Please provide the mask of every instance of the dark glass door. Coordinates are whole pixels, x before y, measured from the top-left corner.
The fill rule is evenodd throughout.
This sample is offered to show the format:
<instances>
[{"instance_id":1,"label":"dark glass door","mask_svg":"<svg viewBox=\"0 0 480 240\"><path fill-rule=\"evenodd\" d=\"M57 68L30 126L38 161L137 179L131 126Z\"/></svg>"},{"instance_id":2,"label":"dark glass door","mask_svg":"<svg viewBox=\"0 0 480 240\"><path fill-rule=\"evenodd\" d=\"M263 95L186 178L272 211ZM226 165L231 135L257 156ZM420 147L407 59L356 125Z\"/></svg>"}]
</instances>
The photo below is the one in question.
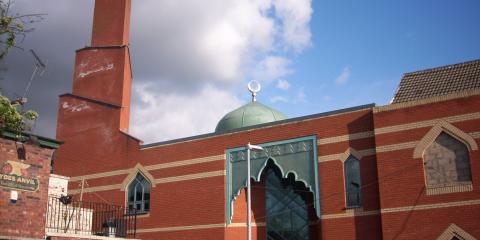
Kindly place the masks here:
<instances>
[{"instance_id":1,"label":"dark glass door","mask_svg":"<svg viewBox=\"0 0 480 240\"><path fill-rule=\"evenodd\" d=\"M281 179L280 174L277 173L276 169L272 167L268 167L265 172L266 202L266 211L267 213L266 222L267 240L309 240L309 225L307 200L306 196L307 192L304 187L296 187L296 184L292 180L286 179Z\"/></svg>"}]
</instances>

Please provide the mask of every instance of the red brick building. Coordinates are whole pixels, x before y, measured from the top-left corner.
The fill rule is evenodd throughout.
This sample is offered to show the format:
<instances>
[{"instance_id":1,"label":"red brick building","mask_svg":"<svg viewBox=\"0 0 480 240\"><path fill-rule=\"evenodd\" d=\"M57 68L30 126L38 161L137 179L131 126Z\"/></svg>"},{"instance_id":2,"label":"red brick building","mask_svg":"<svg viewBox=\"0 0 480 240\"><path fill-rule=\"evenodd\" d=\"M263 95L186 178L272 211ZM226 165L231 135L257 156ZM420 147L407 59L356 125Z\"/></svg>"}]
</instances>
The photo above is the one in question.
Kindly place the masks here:
<instances>
[{"instance_id":1,"label":"red brick building","mask_svg":"<svg viewBox=\"0 0 480 240\"><path fill-rule=\"evenodd\" d=\"M391 104L384 106L366 105L290 119L258 102L252 102L226 115L213 133L146 145L128 134L131 75L128 45L130 0L96 0L91 46L77 51L72 93L60 95L57 135L65 144L59 149L54 173L71 177L70 194L83 193L84 200L109 202L138 210L137 236L142 239L246 239L246 162L245 147L248 142L264 147L265 151L252 153L252 202L253 239L480 239L480 153L478 149L480 138L480 60L405 74Z\"/></svg>"},{"instance_id":2,"label":"red brick building","mask_svg":"<svg viewBox=\"0 0 480 240\"><path fill-rule=\"evenodd\" d=\"M47 208L51 161L54 157L54 153L61 143L55 140L33 135L19 135L8 131L3 131L0 136L0 239L45 239L45 223Z\"/></svg>"}]
</instances>

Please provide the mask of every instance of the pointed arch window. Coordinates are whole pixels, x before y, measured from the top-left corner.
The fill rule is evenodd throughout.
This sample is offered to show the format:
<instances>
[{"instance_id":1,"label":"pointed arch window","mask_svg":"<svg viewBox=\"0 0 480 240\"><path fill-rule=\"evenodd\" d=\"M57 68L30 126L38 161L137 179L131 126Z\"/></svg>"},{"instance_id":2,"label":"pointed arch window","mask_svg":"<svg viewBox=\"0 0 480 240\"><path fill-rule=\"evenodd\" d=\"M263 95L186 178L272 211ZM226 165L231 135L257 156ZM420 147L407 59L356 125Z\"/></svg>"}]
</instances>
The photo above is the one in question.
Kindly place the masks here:
<instances>
[{"instance_id":1,"label":"pointed arch window","mask_svg":"<svg viewBox=\"0 0 480 240\"><path fill-rule=\"evenodd\" d=\"M456 185L466 183L471 183L471 174L470 167L469 150L465 144L445 132L441 132L436 138L431 145L426 148L423 155L424 161L424 165L427 187L442 187Z\"/></svg>"},{"instance_id":2,"label":"pointed arch window","mask_svg":"<svg viewBox=\"0 0 480 240\"><path fill-rule=\"evenodd\" d=\"M352 208L361 207L361 183L360 166L360 162L357 158L352 155L350 155L344 163L345 190L346 194L346 208Z\"/></svg>"},{"instance_id":3,"label":"pointed arch window","mask_svg":"<svg viewBox=\"0 0 480 240\"><path fill-rule=\"evenodd\" d=\"M136 211L136 213L148 213L150 209L150 194L151 184L141 173L137 173L136 177L133 180L128 186L128 190L127 197L128 195L127 204L129 211Z\"/></svg>"}]
</instances>

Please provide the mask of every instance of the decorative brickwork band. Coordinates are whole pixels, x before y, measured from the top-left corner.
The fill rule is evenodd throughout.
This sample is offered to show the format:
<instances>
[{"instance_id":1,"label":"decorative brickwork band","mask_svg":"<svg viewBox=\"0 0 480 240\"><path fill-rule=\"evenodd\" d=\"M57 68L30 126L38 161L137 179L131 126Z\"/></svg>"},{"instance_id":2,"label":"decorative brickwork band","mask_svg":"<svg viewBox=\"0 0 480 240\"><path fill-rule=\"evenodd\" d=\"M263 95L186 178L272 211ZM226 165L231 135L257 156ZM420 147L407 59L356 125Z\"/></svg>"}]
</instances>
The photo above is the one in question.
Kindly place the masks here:
<instances>
[{"instance_id":1,"label":"decorative brickwork band","mask_svg":"<svg viewBox=\"0 0 480 240\"><path fill-rule=\"evenodd\" d=\"M345 153L339 153L337 154L326 155L320 156L318 158L319 163L331 161L340 160L345 156ZM357 154L363 158L363 157L375 155L376 151L374 148L370 148L370 149L359 150L358 149Z\"/></svg>"},{"instance_id":2,"label":"decorative brickwork band","mask_svg":"<svg viewBox=\"0 0 480 240\"><path fill-rule=\"evenodd\" d=\"M480 119L480 112L473 112L475 113L470 113L461 115L457 115L443 118L439 118L423 121L409 123L391 126L386 127L378 128L375 129L375 135L377 135L396 132L408 130L421 128L434 126L436 124L440 121L443 120L450 123L460 122L472 120Z\"/></svg>"},{"instance_id":3,"label":"decorative brickwork band","mask_svg":"<svg viewBox=\"0 0 480 240\"><path fill-rule=\"evenodd\" d=\"M224 154L220 155L216 155L198 158L171 162L144 166L144 169L150 171L169 168L197 164L223 160L225 159L225 155ZM79 181L83 179L87 180L90 179L109 177L114 176L128 174L135 169L135 167L130 169L124 169L106 172L97 173L93 174L72 177L70 181Z\"/></svg>"},{"instance_id":4,"label":"decorative brickwork band","mask_svg":"<svg viewBox=\"0 0 480 240\"><path fill-rule=\"evenodd\" d=\"M326 138L322 138L318 140L318 145L322 145L327 144L342 142L352 140L364 139L367 138L374 137L374 132L372 131L366 131L364 132L354 133L350 134L332 137Z\"/></svg>"},{"instance_id":5,"label":"decorative brickwork band","mask_svg":"<svg viewBox=\"0 0 480 240\"><path fill-rule=\"evenodd\" d=\"M347 218L352 217L367 216L376 215L380 214L380 210L374 210L366 211L362 209L364 208L356 208L352 209L346 209L344 213L332 214L326 214L321 216L321 219L330 219Z\"/></svg>"},{"instance_id":6,"label":"decorative brickwork band","mask_svg":"<svg viewBox=\"0 0 480 240\"><path fill-rule=\"evenodd\" d=\"M437 239L438 240L446 240L459 239L472 240L476 240L476 238L471 235L456 225L457 224L452 223Z\"/></svg>"},{"instance_id":7,"label":"decorative brickwork band","mask_svg":"<svg viewBox=\"0 0 480 240\"><path fill-rule=\"evenodd\" d=\"M351 155L360 161L363 156L363 155L354 149L352 148L348 148L340 157L340 159L339 159L342 163L346 161L349 157Z\"/></svg>"},{"instance_id":8,"label":"decorative brickwork band","mask_svg":"<svg viewBox=\"0 0 480 240\"><path fill-rule=\"evenodd\" d=\"M473 191L473 186L471 182L469 183L451 186L439 187L430 188L426 188L426 195L437 195L451 193L460 192L464 192Z\"/></svg>"},{"instance_id":9,"label":"decorative brickwork band","mask_svg":"<svg viewBox=\"0 0 480 240\"><path fill-rule=\"evenodd\" d=\"M155 188L155 181L154 177L150 174L146 168L139 163L137 163L137 165L133 168L131 169L129 174L124 180L121 184L120 190L123 191L125 191L127 187L132 181L136 176L139 171L151 184L153 188L154 186Z\"/></svg>"}]
</instances>

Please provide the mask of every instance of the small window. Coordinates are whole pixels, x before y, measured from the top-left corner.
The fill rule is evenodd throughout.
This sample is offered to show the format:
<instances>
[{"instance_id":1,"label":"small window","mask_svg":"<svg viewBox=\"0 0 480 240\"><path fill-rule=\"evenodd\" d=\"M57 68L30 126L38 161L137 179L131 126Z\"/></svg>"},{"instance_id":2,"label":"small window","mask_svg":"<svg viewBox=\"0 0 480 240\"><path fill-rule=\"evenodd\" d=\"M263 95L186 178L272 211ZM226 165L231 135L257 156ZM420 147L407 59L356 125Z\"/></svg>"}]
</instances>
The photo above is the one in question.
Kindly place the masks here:
<instances>
[{"instance_id":1,"label":"small window","mask_svg":"<svg viewBox=\"0 0 480 240\"><path fill-rule=\"evenodd\" d=\"M468 149L466 145L455 138L444 132L441 132L435 140L425 151L423 156L424 160L426 181L428 187L442 187L456 185L466 183L471 183L470 161Z\"/></svg>"},{"instance_id":2,"label":"small window","mask_svg":"<svg viewBox=\"0 0 480 240\"><path fill-rule=\"evenodd\" d=\"M141 173L137 173L135 178L128 187L128 194L127 205L130 212L145 213L149 212L150 208L150 192L151 184Z\"/></svg>"},{"instance_id":3,"label":"small window","mask_svg":"<svg viewBox=\"0 0 480 240\"><path fill-rule=\"evenodd\" d=\"M361 207L361 188L360 165L360 161L356 158L354 156L350 155L344 163L345 188L346 194L346 208L352 208Z\"/></svg>"}]
</instances>

